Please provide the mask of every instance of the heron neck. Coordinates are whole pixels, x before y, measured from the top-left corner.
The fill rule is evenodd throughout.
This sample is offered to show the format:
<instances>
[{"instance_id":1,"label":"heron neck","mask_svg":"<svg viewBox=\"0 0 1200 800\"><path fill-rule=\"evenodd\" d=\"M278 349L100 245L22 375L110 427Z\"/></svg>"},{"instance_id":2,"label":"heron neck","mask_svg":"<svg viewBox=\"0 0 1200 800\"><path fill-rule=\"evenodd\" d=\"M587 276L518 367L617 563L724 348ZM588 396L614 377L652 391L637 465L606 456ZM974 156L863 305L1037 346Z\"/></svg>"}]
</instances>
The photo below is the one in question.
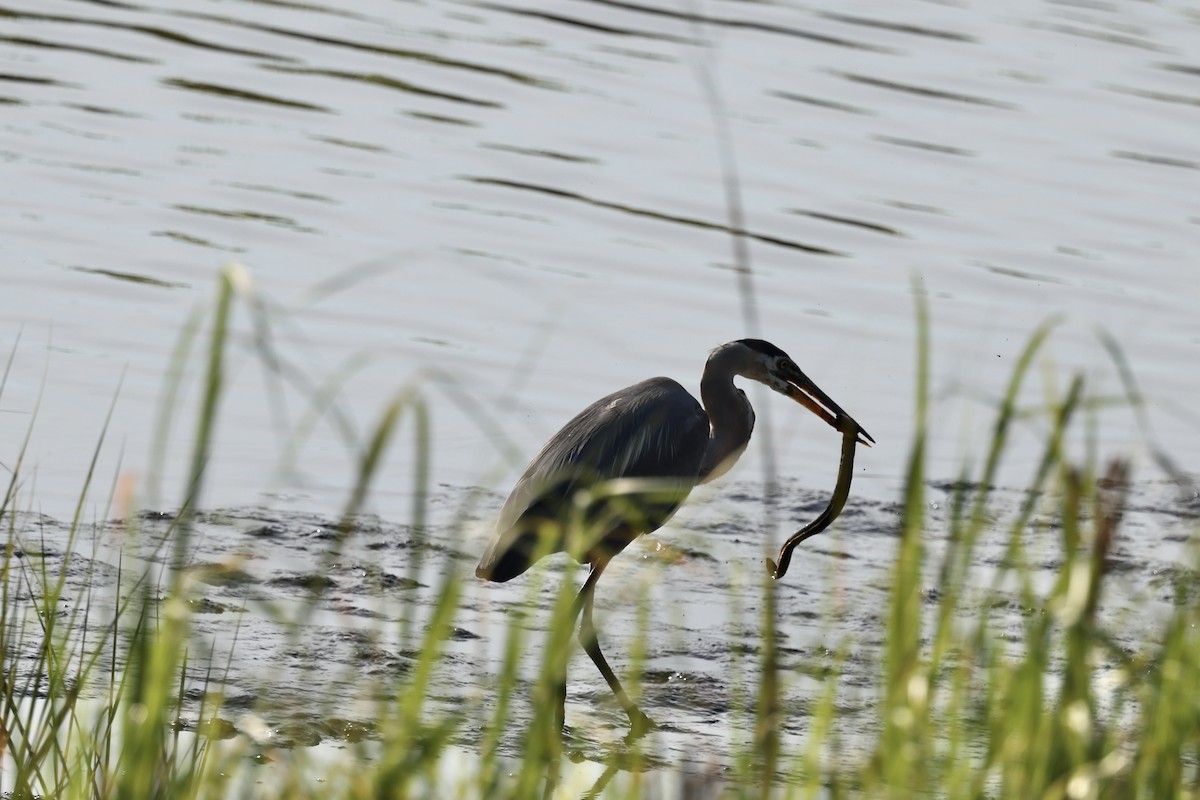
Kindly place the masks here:
<instances>
[{"instance_id":1,"label":"heron neck","mask_svg":"<svg viewBox=\"0 0 1200 800\"><path fill-rule=\"evenodd\" d=\"M699 473L699 482L705 483L722 475L732 467L748 444L754 424L754 413L749 403L733 384L734 371L725 367L718 352L710 358L701 381L701 398L710 422L710 438Z\"/></svg>"}]
</instances>

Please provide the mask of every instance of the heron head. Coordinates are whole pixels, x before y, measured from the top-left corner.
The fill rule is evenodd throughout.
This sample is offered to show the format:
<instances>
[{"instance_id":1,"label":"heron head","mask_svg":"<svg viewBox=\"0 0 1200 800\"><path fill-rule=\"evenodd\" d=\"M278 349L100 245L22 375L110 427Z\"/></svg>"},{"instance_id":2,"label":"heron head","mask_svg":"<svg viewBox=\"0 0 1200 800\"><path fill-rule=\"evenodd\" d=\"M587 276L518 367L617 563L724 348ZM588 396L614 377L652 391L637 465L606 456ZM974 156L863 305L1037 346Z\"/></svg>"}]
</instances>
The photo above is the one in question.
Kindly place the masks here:
<instances>
[{"instance_id":1,"label":"heron head","mask_svg":"<svg viewBox=\"0 0 1200 800\"><path fill-rule=\"evenodd\" d=\"M857 435L859 443L869 446L875 441L860 425L803 373L795 363L783 350L768 342L756 339L743 339L736 342L748 351L745 366L741 373L764 384L799 403L839 431L853 430Z\"/></svg>"}]
</instances>

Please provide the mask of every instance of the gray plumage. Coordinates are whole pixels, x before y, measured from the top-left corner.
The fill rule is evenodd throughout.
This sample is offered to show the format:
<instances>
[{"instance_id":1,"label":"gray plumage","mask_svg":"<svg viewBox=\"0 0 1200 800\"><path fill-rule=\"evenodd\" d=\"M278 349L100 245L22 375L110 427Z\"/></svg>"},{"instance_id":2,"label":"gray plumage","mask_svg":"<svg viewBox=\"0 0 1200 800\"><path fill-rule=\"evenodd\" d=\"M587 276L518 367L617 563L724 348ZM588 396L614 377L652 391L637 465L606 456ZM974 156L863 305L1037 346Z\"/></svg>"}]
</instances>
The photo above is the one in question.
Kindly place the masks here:
<instances>
[{"instance_id":1,"label":"gray plumage","mask_svg":"<svg viewBox=\"0 0 1200 800\"><path fill-rule=\"evenodd\" d=\"M642 530L621 536L619 519L598 535L598 547L610 536L619 537L621 548L638 534L659 528L672 516L696 484L710 436L709 418L701 406L679 383L667 377L652 378L605 396L583 410L546 443L521 476L501 509L495 535L479 564L476 575L495 581L506 581L523 573L532 563L539 544L539 530L551 539L541 546L543 555L569 549L561 524L578 493L615 479L655 479L652 492L642 496L628 494L617 501L636 513ZM622 516L621 510L603 501L584 513L584 521ZM583 542L571 555L581 562L591 563L603 553L591 558Z\"/></svg>"}]
</instances>

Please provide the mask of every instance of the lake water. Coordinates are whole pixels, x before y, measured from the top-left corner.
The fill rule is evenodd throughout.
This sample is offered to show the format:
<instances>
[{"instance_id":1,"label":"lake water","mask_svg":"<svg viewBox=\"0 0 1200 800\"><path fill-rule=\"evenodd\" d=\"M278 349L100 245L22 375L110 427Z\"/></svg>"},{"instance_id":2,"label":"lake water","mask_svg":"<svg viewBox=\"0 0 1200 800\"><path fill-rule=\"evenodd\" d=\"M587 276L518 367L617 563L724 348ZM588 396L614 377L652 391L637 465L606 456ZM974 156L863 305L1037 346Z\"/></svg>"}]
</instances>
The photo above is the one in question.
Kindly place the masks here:
<instances>
[{"instance_id":1,"label":"lake water","mask_svg":"<svg viewBox=\"0 0 1200 800\"><path fill-rule=\"evenodd\" d=\"M913 423L914 279L929 295L933 340L931 477L947 480L985 447L993 408L1029 333L1052 314L1065 315L1024 397L1033 406L1081 370L1093 396L1119 398L1123 386L1095 330L1119 340L1144 394L1151 438L1120 403L1096 411L1101 452L1133 456L1144 527L1171 538L1154 517L1194 519L1195 488L1173 488L1148 454L1159 447L1188 474L1200 474L1200 321L1196 258L1200 243L1200 14L1190 2L848 3L704 2L359 2L344 4L201 1L4 0L0 25L0 352L14 356L0 402L0 463L10 469L32 424L17 506L49 516L48 529L70 516L110 406L116 399L86 517L99 520L125 514L104 504L115 475L129 476L134 500L159 510L178 504L190 450L199 356L191 361L159 486L146 488L163 377L181 324L211 299L220 267L241 262L269 311L271 352L287 367L280 376L265 365L253 317L240 305L231 371L203 505L221 509L207 556L247 546L244 529L273 525L286 533L259 546L288 561L262 570L308 572L303 533L333 519L354 480L354 454L391 397L414 384L431 407L435 526L452 563L466 568L482 549L490 517L525 460L568 418L596 397L650 375L669 374L694 390L708 349L750 334L779 344L879 441L859 454L854 496L841 532L788 574L807 610L820 611L832 585L881 592L892 547L891 528ZM656 673L724 680L705 660L728 651L739 627L703 619L706 586L731 584L819 508L836 472L837 435L786 400L751 391L760 427L740 467L649 543L616 561L599 594L611 631L630 630L634 612L606 604L604 586L632 579L658 543L707 553L661 573L654 612L664 638L648 664ZM413 510L414 435L410 424L393 444L368 503L396 560ZM476 587L465 627L486 641L522 588ZM1001 483L1021 487L1037 462L1043 423L1021 425ZM749 292L736 267L725 182L735 168L750 260ZM759 488L765 457L774 458L788 501L764 531ZM467 539L443 526L476 486L489 488ZM339 386L335 407L292 449L316 390ZM586 660L572 668L573 702L604 693ZM784 625L797 647L817 647L823 622L801 617ZM659 695L685 733L700 723ZM1137 562L1151 570L1175 557L1169 546ZM607 648L619 663L629 643L609 632ZM355 606L373 593L348 585ZM354 625L330 607L331 627ZM729 709L709 710L719 729Z\"/></svg>"}]
</instances>

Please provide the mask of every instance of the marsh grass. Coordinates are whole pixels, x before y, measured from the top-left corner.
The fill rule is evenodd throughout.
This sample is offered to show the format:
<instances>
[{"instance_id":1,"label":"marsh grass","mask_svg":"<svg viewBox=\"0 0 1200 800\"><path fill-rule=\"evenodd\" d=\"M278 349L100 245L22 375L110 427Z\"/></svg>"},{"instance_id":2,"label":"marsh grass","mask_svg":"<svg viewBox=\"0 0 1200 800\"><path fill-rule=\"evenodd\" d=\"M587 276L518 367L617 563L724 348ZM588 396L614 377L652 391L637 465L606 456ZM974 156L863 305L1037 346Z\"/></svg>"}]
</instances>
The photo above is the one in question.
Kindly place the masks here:
<instances>
[{"instance_id":1,"label":"marsh grass","mask_svg":"<svg viewBox=\"0 0 1200 800\"><path fill-rule=\"evenodd\" d=\"M929 333L924 301L919 298L916 413L889 586L873 725L860 733L867 756L844 755L837 721L840 653L810 701L802 744L780 734L789 709L776 641L776 586L763 577L760 647L734 660L731 724L743 728L720 775L682 776L670 783L684 796L762 797L1169 798L1200 796L1200 604L1182 569L1173 608L1131 648L1122 646L1099 612L1132 475L1124 459L1100 460L1093 445L1082 464L1071 461L1064 443L1070 435L1095 436L1088 416L1097 403L1078 376L1039 409L1021 408L1017 398L1053 327L1038 329L1017 362L981 464L965 466L951 493L945 530L935 532L926 517ZM0 569L0 750L4 787L13 797L99 798L336 797L533 797L579 793L561 774L573 754L550 713L517 714L517 693L529 690L533 709L552 708L577 639L570 623L576 580L559 581L533 681L522 685L523 655L531 643L527 622L548 574L529 575L529 606L511 610L499 670L481 703L432 704L428 701L469 577L446 568L425 618L399 600L400 639L414 656L409 669L376 681L368 743L327 764L263 740L248 722L231 731L223 710L222 680L229 663L192 636L198 577L208 568L189 563L189 552L228 371L230 319L240 306L255 320L260 353L275 375L290 375L270 347L270 316L238 269L224 272L208 322L194 448L182 505L156 547L170 553L168 569L123 570L112 596L66 591L67 563L89 538L85 516L106 431L101 431L68 533L64 566L56 575L38 557L37 524L22 523L22 470L28 438L17 448L0 508L6 554ZM415 484L414 536L423 536L430 485L430 412L417 381L388 401L370 435L356 441L357 475L320 570L332 565L351 536L383 458L411 458ZM662 773L653 738L605 748L589 796L662 796ZM994 484L1015 424L1037 418L1046 426L1043 454L1014 513L996 495ZM181 390L206 318L197 313L185 323L164 388L155 462L161 466ZM1035 517L1052 518L1060 564L1048 589L1034 581L1027 542ZM647 593L642 590L637 633L622 670L634 698L652 624ZM334 414L335 388L307 386L312 411L292 435L301 438L317 417ZM986 582L972 571L981 542L1002 540L1005 556ZM1014 591L1026 613L1015 638L996 623L996 610ZM298 640L321 597L318 585L298 615L277 622ZM1116 344L1106 342L1135 409L1141 399ZM412 454L388 449L402 425L414 430ZM135 509L123 509L129 540L143 536ZM424 549L416 547L408 564L408 578L421 576ZM479 730L465 759L461 742L472 725ZM15 344L0 383L0 398L16 351ZM266 781L255 772L265 761L273 765ZM190 723L182 708L199 697ZM506 744L516 730L518 755ZM936 534L941 556L930 556Z\"/></svg>"}]
</instances>

